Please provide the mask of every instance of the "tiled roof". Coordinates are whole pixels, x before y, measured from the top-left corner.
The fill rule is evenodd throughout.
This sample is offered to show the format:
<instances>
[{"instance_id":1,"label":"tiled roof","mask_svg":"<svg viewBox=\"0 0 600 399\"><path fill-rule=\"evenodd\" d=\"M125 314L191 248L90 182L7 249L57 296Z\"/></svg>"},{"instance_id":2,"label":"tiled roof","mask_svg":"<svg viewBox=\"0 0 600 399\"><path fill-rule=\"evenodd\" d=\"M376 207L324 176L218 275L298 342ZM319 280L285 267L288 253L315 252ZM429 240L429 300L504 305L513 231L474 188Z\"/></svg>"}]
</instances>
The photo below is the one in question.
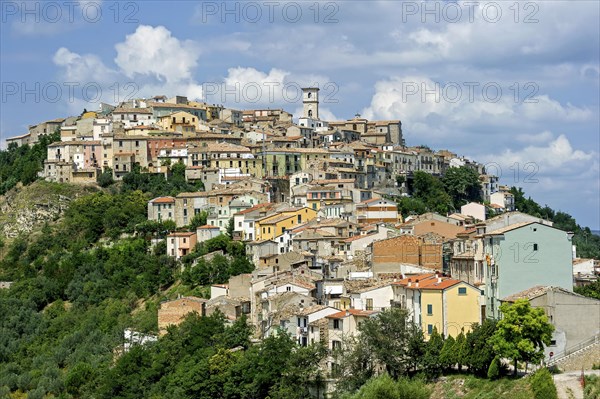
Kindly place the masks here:
<instances>
[{"instance_id":1,"label":"tiled roof","mask_svg":"<svg viewBox=\"0 0 600 399\"><path fill-rule=\"evenodd\" d=\"M170 234L169 233L168 237L188 237L194 235L196 235L196 232L175 232Z\"/></svg>"},{"instance_id":2,"label":"tiled roof","mask_svg":"<svg viewBox=\"0 0 600 399\"><path fill-rule=\"evenodd\" d=\"M377 233L371 233L373 234L360 235L356 235L345 239L344 242L349 243L347 242L352 242L360 239L369 237L374 235Z\"/></svg>"},{"instance_id":3,"label":"tiled roof","mask_svg":"<svg viewBox=\"0 0 600 399\"><path fill-rule=\"evenodd\" d=\"M487 233L484 234L486 235L501 235L509 231L510 231L538 222L530 221L528 222L523 222L511 224L507 226L503 227Z\"/></svg>"},{"instance_id":4,"label":"tiled roof","mask_svg":"<svg viewBox=\"0 0 600 399\"><path fill-rule=\"evenodd\" d=\"M164 196L162 197L158 197L151 200L150 201L150 202L155 204L170 203L174 203L176 198L168 196Z\"/></svg>"},{"instance_id":5,"label":"tiled roof","mask_svg":"<svg viewBox=\"0 0 600 399\"><path fill-rule=\"evenodd\" d=\"M207 225L209 224L205 225L204 225L197 228L198 229L219 229L219 227L211 225Z\"/></svg>"},{"instance_id":6,"label":"tiled roof","mask_svg":"<svg viewBox=\"0 0 600 399\"><path fill-rule=\"evenodd\" d=\"M326 316L326 318L337 319L339 319L347 317L351 315L359 317L368 317L376 313L375 311L370 311L354 309L347 309L331 315Z\"/></svg>"},{"instance_id":7,"label":"tiled roof","mask_svg":"<svg viewBox=\"0 0 600 399\"><path fill-rule=\"evenodd\" d=\"M150 114L153 112L148 108L127 108L124 107L120 108L116 108L111 112L114 113L137 113L146 114Z\"/></svg>"},{"instance_id":8,"label":"tiled roof","mask_svg":"<svg viewBox=\"0 0 600 399\"><path fill-rule=\"evenodd\" d=\"M272 203L262 203L260 204L254 205L253 207L243 210L237 213L237 215L241 215L246 214L265 207L273 205Z\"/></svg>"}]
</instances>

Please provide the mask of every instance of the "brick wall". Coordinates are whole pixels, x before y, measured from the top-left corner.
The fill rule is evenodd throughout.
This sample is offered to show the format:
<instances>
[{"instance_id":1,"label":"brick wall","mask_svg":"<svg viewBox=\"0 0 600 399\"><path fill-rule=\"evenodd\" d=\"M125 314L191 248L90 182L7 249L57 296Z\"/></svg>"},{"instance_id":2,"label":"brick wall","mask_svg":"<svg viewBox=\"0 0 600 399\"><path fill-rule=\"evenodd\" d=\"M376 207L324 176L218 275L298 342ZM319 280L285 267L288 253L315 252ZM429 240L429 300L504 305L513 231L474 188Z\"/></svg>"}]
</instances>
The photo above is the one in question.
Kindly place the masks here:
<instances>
[{"instance_id":1,"label":"brick wall","mask_svg":"<svg viewBox=\"0 0 600 399\"><path fill-rule=\"evenodd\" d=\"M407 263L440 270L442 269L442 245L433 243L424 243L420 237L406 235L396 237L374 242L373 247L372 261L374 269L382 269L386 270L401 263Z\"/></svg>"},{"instance_id":2,"label":"brick wall","mask_svg":"<svg viewBox=\"0 0 600 399\"><path fill-rule=\"evenodd\" d=\"M200 315L203 315L205 299L190 297L186 297L175 300L162 303L158 312L158 325L161 336L166 333L166 329L168 325L179 325L189 313L196 312Z\"/></svg>"}]
</instances>

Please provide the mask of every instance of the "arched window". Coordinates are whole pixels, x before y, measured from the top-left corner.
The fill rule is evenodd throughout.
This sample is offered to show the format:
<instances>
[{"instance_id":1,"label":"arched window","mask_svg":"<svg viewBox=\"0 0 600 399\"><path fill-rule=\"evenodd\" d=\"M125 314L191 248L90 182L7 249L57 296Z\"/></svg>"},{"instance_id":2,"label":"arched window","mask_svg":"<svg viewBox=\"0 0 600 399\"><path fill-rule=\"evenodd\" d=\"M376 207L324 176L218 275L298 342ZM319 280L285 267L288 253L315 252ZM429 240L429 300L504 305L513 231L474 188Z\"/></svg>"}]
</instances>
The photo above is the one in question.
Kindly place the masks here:
<instances>
[{"instance_id":1,"label":"arched window","mask_svg":"<svg viewBox=\"0 0 600 399\"><path fill-rule=\"evenodd\" d=\"M312 117L313 115L313 114L312 110L309 110L308 113L308 117Z\"/></svg>"},{"instance_id":2,"label":"arched window","mask_svg":"<svg viewBox=\"0 0 600 399\"><path fill-rule=\"evenodd\" d=\"M307 98L311 98L312 94L313 93L309 92L308 91Z\"/></svg>"}]
</instances>

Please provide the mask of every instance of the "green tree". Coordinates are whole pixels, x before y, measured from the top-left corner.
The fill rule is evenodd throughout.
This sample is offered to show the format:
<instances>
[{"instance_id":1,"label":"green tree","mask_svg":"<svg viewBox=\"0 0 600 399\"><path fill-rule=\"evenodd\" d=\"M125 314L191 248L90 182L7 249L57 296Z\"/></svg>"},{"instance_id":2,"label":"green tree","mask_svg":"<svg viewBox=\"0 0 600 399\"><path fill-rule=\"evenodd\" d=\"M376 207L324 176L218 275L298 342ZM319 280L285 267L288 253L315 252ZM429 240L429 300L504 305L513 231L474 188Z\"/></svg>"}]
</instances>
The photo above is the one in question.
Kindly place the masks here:
<instances>
[{"instance_id":1,"label":"green tree","mask_svg":"<svg viewBox=\"0 0 600 399\"><path fill-rule=\"evenodd\" d=\"M500 376L500 360L498 356L495 356L489 366L487 373L487 377L491 380L495 380L499 378Z\"/></svg>"},{"instance_id":2,"label":"green tree","mask_svg":"<svg viewBox=\"0 0 600 399\"><path fill-rule=\"evenodd\" d=\"M486 319L481 325L477 324L473 325L471 329L466 336L466 349L464 362L472 373L481 377L485 377L487 373L490 364L496 355L493 348L489 343L496 330L497 321Z\"/></svg>"},{"instance_id":3,"label":"green tree","mask_svg":"<svg viewBox=\"0 0 600 399\"><path fill-rule=\"evenodd\" d=\"M440 357L444 344L443 337L437 332L437 328L434 327L425 348L425 354L423 358L423 365L425 373L429 379L433 379L441 375L443 366L440 361Z\"/></svg>"},{"instance_id":4,"label":"green tree","mask_svg":"<svg viewBox=\"0 0 600 399\"><path fill-rule=\"evenodd\" d=\"M189 227L190 231L195 231L198 227L203 226L207 224L208 215L208 211L200 211L194 215L190 222Z\"/></svg>"},{"instance_id":5,"label":"green tree","mask_svg":"<svg viewBox=\"0 0 600 399\"><path fill-rule=\"evenodd\" d=\"M231 217L228 222L227 228L226 231L227 235L229 238L233 238L234 228L234 221L233 217Z\"/></svg>"},{"instance_id":6,"label":"green tree","mask_svg":"<svg viewBox=\"0 0 600 399\"><path fill-rule=\"evenodd\" d=\"M582 295L592 298L599 299L600 301L600 279L599 279L594 282L590 284L580 287L575 287L574 291L579 294Z\"/></svg>"},{"instance_id":7,"label":"green tree","mask_svg":"<svg viewBox=\"0 0 600 399\"><path fill-rule=\"evenodd\" d=\"M422 201L426 206L429 211L445 214L454 209L452 199L445 190L444 186L439 178L422 171L416 171L413 176L413 186L412 184L413 197Z\"/></svg>"},{"instance_id":8,"label":"green tree","mask_svg":"<svg viewBox=\"0 0 600 399\"><path fill-rule=\"evenodd\" d=\"M397 308L386 309L375 316L366 320L359 325L360 338L372 354L374 361L384 366L386 370L392 377L396 378L407 373L414 361L409 350L409 342L414 335L418 335L418 329L408 318L408 313L405 309Z\"/></svg>"},{"instance_id":9,"label":"green tree","mask_svg":"<svg viewBox=\"0 0 600 399\"><path fill-rule=\"evenodd\" d=\"M549 322L543 309L539 308L532 308L527 299L521 299L516 301L512 304L508 303L503 303L500 307L503 317L498 323L496 331L490 340L495 352L502 357L513 359L514 363L514 373L517 373L517 361L536 362L543 358L543 349L545 344L549 346L554 328Z\"/></svg>"},{"instance_id":10,"label":"green tree","mask_svg":"<svg viewBox=\"0 0 600 399\"><path fill-rule=\"evenodd\" d=\"M530 383L532 390L534 394L534 399L558 399L558 393L551 374L550 373L547 368L541 368L534 373L531 377Z\"/></svg>"},{"instance_id":11,"label":"green tree","mask_svg":"<svg viewBox=\"0 0 600 399\"><path fill-rule=\"evenodd\" d=\"M446 192L449 194L452 199L455 209L469 202L481 202L481 185L479 179L479 174L474 169L464 166L456 168L449 168L444 174L441 180Z\"/></svg>"},{"instance_id":12,"label":"green tree","mask_svg":"<svg viewBox=\"0 0 600 399\"><path fill-rule=\"evenodd\" d=\"M439 357L439 363L443 370L447 371L453 367L458 363L457 358L458 357L456 341L452 336L450 336L444 340L443 346L440 352Z\"/></svg>"},{"instance_id":13,"label":"green tree","mask_svg":"<svg viewBox=\"0 0 600 399\"><path fill-rule=\"evenodd\" d=\"M104 168L103 172L97 176L97 181L98 185L104 188L114 184L113 173L112 169L108 167L107 167L105 168Z\"/></svg>"}]
</instances>

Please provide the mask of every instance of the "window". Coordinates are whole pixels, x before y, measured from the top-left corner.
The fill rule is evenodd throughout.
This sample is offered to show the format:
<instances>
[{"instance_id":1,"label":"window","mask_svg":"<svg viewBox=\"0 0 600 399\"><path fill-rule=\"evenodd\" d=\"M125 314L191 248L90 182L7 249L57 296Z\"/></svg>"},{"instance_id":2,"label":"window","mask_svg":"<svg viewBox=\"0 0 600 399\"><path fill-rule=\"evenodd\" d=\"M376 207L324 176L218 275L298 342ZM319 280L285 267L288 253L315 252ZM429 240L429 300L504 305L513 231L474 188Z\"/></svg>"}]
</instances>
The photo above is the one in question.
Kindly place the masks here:
<instances>
[{"instance_id":1,"label":"window","mask_svg":"<svg viewBox=\"0 0 600 399\"><path fill-rule=\"evenodd\" d=\"M369 310L373 310L373 298L367 298L366 301L366 310L371 311Z\"/></svg>"},{"instance_id":2,"label":"window","mask_svg":"<svg viewBox=\"0 0 600 399\"><path fill-rule=\"evenodd\" d=\"M467 290L466 287L459 287L458 290L458 294L461 295L465 295L467 294Z\"/></svg>"},{"instance_id":3,"label":"window","mask_svg":"<svg viewBox=\"0 0 600 399\"><path fill-rule=\"evenodd\" d=\"M287 286L286 289L286 291L291 291L291 289L292 291L291 286Z\"/></svg>"},{"instance_id":4,"label":"window","mask_svg":"<svg viewBox=\"0 0 600 399\"><path fill-rule=\"evenodd\" d=\"M432 324L428 324L427 327L427 331L428 335L431 335L433 331L433 326Z\"/></svg>"},{"instance_id":5,"label":"window","mask_svg":"<svg viewBox=\"0 0 600 399\"><path fill-rule=\"evenodd\" d=\"M538 249L538 244L534 243L533 246L533 251L537 251Z\"/></svg>"},{"instance_id":6,"label":"window","mask_svg":"<svg viewBox=\"0 0 600 399\"><path fill-rule=\"evenodd\" d=\"M427 307L427 315L432 315L433 313L432 304L428 304Z\"/></svg>"},{"instance_id":7,"label":"window","mask_svg":"<svg viewBox=\"0 0 600 399\"><path fill-rule=\"evenodd\" d=\"M333 340L332 341L332 350L341 349L341 341Z\"/></svg>"},{"instance_id":8,"label":"window","mask_svg":"<svg viewBox=\"0 0 600 399\"><path fill-rule=\"evenodd\" d=\"M336 331L337 330L341 329L341 324L339 319L334 319L333 322L333 327Z\"/></svg>"}]
</instances>

